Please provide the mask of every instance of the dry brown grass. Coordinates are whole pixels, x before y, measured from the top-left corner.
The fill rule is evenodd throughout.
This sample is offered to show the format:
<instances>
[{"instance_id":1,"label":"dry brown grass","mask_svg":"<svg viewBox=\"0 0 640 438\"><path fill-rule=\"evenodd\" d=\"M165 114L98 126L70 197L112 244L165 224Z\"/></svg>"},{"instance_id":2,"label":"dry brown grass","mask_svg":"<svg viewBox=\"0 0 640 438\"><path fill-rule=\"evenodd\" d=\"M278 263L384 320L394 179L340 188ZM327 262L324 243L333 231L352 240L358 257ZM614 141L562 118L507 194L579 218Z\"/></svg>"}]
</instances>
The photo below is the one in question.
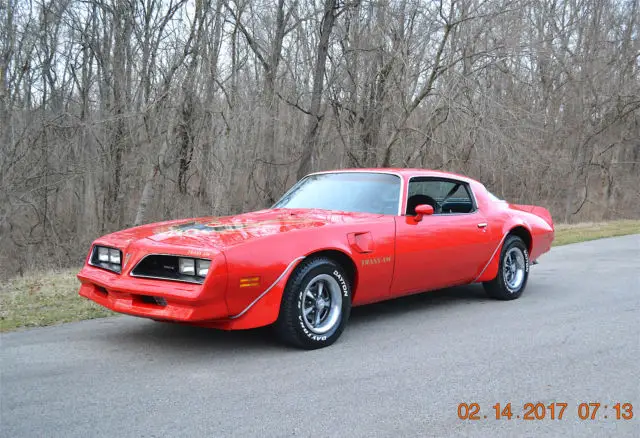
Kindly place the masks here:
<instances>
[{"instance_id":1,"label":"dry brown grass","mask_svg":"<svg viewBox=\"0 0 640 438\"><path fill-rule=\"evenodd\" d=\"M78 295L80 284L75 275L78 269L57 271L31 272L27 275L13 278L0 286L0 332L9 331L21 327L35 327L102 317L114 315L114 313Z\"/></svg>"},{"instance_id":2,"label":"dry brown grass","mask_svg":"<svg viewBox=\"0 0 640 438\"><path fill-rule=\"evenodd\" d=\"M555 235L554 246L557 246L609 237L613 237L634 234L640 234L640 220L620 220L601 223L560 224L555 227Z\"/></svg>"}]
</instances>

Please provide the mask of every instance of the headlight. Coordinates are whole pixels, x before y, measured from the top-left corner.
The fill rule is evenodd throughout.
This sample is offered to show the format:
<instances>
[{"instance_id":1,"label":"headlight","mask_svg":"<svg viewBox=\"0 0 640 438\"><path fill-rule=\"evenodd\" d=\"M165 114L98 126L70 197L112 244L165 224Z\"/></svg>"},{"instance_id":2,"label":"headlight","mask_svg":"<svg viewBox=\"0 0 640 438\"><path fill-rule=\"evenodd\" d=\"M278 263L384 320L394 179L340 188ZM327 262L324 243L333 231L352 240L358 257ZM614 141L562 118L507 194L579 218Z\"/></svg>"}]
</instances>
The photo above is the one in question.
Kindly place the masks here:
<instances>
[{"instance_id":1,"label":"headlight","mask_svg":"<svg viewBox=\"0 0 640 438\"><path fill-rule=\"evenodd\" d=\"M118 273L121 273L121 251L115 248L100 246L95 246L89 261L90 265L111 271Z\"/></svg>"},{"instance_id":2,"label":"headlight","mask_svg":"<svg viewBox=\"0 0 640 438\"><path fill-rule=\"evenodd\" d=\"M196 272L198 276L202 277L206 277L206 274L207 276L211 261L209 260L198 259L197 261L196 259Z\"/></svg>"},{"instance_id":3,"label":"headlight","mask_svg":"<svg viewBox=\"0 0 640 438\"><path fill-rule=\"evenodd\" d=\"M109 248L103 247L97 247L98 259L101 262L108 262L109 260Z\"/></svg>"},{"instance_id":4,"label":"headlight","mask_svg":"<svg viewBox=\"0 0 640 438\"><path fill-rule=\"evenodd\" d=\"M195 275L195 261L194 259L184 258L179 258L179 272L180 274L189 275Z\"/></svg>"},{"instance_id":5,"label":"headlight","mask_svg":"<svg viewBox=\"0 0 640 438\"><path fill-rule=\"evenodd\" d=\"M211 261L204 259L200 259L186 258L180 257L178 260L179 269L179 273L183 275L200 277L204 278L208 273L210 267Z\"/></svg>"},{"instance_id":6,"label":"headlight","mask_svg":"<svg viewBox=\"0 0 640 438\"><path fill-rule=\"evenodd\" d=\"M129 274L133 277L136 277L176 281L199 284L203 284L210 270L216 268L211 266L211 260L167 254L150 254L143 257L134 267Z\"/></svg>"},{"instance_id":7,"label":"headlight","mask_svg":"<svg viewBox=\"0 0 640 438\"><path fill-rule=\"evenodd\" d=\"M116 249L110 249L109 252L109 261L110 263L120 265L121 263L120 255L120 251Z\"/></svg>"}]
</instances>

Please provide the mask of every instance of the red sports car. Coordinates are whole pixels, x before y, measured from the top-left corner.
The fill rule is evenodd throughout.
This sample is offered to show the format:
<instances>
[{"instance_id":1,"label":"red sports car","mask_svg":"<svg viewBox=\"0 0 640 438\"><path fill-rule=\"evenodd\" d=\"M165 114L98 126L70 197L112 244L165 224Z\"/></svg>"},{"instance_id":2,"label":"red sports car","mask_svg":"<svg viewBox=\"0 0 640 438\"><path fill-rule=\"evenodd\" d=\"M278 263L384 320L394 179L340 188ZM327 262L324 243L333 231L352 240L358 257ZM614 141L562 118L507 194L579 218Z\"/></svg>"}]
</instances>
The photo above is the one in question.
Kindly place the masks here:
<instances>
[{"instance_id":1,"label":"red sports car","mask_svg":"<svg viewBox=\"0 0 640 438\"><path fill-rule=\"evenodd\" d=\"M79 294L117 312L154 319L224 329L246 329L273 324L283 341L310 350L335 343L347 324L351 307L455 285L482 282L489 296L506 301L520 297L526 285L530 263L549 250L555 233L549 210L535 206L509 204L488 192L481 183L456 174L418 169L357 169L314 173L300 180L270 209L233 216L179 220L146 225L106 235L95 241L78 276L82 284Z\"/></svg>"}]
</instances>

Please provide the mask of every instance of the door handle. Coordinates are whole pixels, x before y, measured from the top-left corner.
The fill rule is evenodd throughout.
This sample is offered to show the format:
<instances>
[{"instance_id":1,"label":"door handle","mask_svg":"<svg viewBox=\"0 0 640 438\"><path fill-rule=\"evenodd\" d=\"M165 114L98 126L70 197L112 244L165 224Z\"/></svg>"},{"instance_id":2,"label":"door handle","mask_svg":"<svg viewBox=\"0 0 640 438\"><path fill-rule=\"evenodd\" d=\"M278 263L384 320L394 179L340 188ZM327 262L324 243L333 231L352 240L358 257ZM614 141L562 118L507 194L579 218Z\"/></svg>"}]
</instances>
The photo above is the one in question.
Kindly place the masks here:
<instances>
[{"instance_id":1,"label":"door handle","mask_svg":"<svg viewBox=\"0 0 640 438\"><path fill-rule=\"evenodd\" d=\"M477 227L483 229L481 228L485 228L489 225L485 222L483 223L479 223L478 222Z\"/></svg>"}]
</instances>

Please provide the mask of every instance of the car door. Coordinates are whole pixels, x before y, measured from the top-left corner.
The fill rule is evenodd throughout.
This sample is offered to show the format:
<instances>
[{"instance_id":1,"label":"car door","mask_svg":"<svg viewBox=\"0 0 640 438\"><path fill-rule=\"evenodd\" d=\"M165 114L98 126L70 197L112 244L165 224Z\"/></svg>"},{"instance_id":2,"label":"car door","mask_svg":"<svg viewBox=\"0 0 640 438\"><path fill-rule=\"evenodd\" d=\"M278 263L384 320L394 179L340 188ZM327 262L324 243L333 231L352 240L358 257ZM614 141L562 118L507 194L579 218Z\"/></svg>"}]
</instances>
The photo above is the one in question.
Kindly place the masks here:
<instances>
[{"instance_id":1,"label":"car door","mask_svg":"<svg viewBox=\"0 0 640 438\"><path fill-rule=\"evenodd\" d=\"M469 186L463 182L449 179L420 177L410 179L407 194L407 215L396 217L396 241L394 275L390 293L395 296L435 289L472 282L491 255L493 230L483 212L479 211ZM426 203L434 206L435 214L423 216L421 220L416 221L415 206L420 203Z\"/></svg>"}]
</instances>

